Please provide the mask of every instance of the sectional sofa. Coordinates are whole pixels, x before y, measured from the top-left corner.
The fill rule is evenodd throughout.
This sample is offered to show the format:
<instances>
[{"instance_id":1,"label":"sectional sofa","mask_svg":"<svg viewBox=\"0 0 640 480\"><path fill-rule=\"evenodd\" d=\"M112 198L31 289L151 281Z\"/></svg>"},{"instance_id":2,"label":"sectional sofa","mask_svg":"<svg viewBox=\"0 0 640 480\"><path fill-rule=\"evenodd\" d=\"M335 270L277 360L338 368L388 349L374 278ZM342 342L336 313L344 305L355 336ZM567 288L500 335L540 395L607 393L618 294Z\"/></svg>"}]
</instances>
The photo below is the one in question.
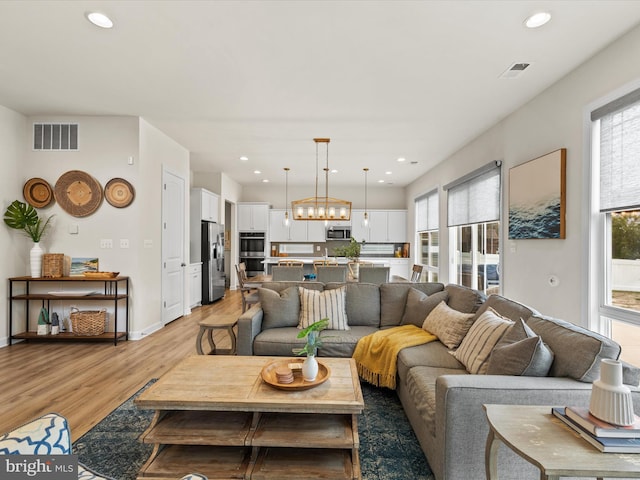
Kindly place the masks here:
<instances>
[{"instance_id":1,"label":"sectional sofa","mask_svg":"<svg viewBox=\"0 0 640 480\"><path fill-rule=\"evenodd\" d=\"M464 480L484 478L485 446L488 428L482 405L494 403L560 406L571 405L588 405L593 381L598 379L600 360L604 358L618 359L621 350L617 342L562 320L547 317L527 306L498 295L485 296L477 291L456 285L444 285L440 283L390 283L379 285L356 283L338 284L311 282L270 282L259 291L261 302L245 312L238 320L238 355L292 356L292 349L303 345L304 340L297 338L300 307L299 287L325 294L332 289L343 295L348 329L323 330L324 343L318 355L351 357L359 338L379 330L406 324L427 327L439 340L401 350L397 357L396 390L408 418L437 480ZM501 479L518 480L540 478L537 469L502 446L497 467ZM640 413L640 369L624 363L624 382L631 386L635 410ZM494 332L478 341L488 331Z\"/></svg>"}]
</instances>

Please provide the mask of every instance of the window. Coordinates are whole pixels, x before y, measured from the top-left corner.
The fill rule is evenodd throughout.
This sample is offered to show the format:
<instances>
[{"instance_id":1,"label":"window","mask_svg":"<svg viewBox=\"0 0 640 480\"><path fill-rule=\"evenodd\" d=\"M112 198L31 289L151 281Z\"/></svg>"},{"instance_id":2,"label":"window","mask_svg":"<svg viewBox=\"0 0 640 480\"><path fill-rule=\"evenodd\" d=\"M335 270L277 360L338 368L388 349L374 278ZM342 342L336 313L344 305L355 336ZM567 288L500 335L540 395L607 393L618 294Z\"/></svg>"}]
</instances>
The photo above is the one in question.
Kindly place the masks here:
<instances>
[{"instance_id":1,"label":"window","mask_svg":"<svg viewBox=\"0 0 640 480\"><path fill-rule=\"evenodd\" d=\"M499 253L501 178L500 161L491 163L443 187L447 192L448 222L453 263L450 277L450 281L486 292L497 292L500 286L499 269L500 258Z\"/></svg>"},{"instance_id":2,"label":"window","mask_svg":"<svg viewBox=\"0 0 640 480\"><path fill-rule=\"evenodd\" d=\"M418 257L417 262L424 265L421 281L437 282L439 277L439 237L438 190L436 189L424 195L419 197L415 201L417 242L418 246Z\"/></svg>"},{"instance_id":3,"label":"window","mask_svg":"<svg viewBox=\"0 0 640 480\"><path fill-rule=\"evenodd\" d=\"M640 269L640 160L640 90L636 90L592 112L592 162L594 181L592 190L593 222L592 234L597 247L592 260L599 257L596 271L598 299L591 299L592 305L596 305L598 318L594 322L596 329L609 334L623 346L623 356L629 339L640 338Z\"/></svg>"}]
</instances>

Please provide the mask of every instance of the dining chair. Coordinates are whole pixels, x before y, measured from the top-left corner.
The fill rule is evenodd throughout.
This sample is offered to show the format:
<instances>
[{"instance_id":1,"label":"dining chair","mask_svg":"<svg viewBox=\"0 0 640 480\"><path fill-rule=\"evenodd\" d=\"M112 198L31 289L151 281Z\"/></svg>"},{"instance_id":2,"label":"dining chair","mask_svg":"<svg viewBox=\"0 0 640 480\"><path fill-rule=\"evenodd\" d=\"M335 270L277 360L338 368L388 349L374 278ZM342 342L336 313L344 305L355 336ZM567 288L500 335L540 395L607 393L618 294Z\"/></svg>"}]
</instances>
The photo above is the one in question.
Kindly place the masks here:
<instances>
[{"instance_id":1,"label":"dining chair","mask_svg":"<svg viewBox=\"0 0 640 480\"><path fill-rule=\"evenodd\" d=\"M359 268L359 276L358 278L359 282L368 283L380 284L388 282L389 278L390 267L378 267L375 266L367 268Z\"/></svg>"},{"instance_id":2,"label":"dining chair","mask_svg":"<svg viewBox=\"0 0 640 480\"><path fill-rule=\"evenodd\" d=\"M317 281L324 283L335 282L346 282L347 272L347 267L335 265L336 266L317 266Z\"/></svg>"},{"instance_id":3,"label":"dining chair","mask_svg":"<svg viewBox=\"0 0 640 480\"><path fill-rule=\"evenodd\" d=\"M282 266L272 266L272 281L303 281L303 266Z\"/></svg>"},{"instance_id":4,"label":"dining chair","mask_svg":"<svg viewBox=\"0 0 640 480\"><path fill-rule=\"evenodd\" d=\"M252 305L259 303L259 297L257 291L257 285L252 285L247 282L246 269L244 262L239 263L241 264L236 264L236 271L241 294L242 304L242 311L243 313Z\"/></svg>"},{"instance_id":5,"label":"dining chair","mask_svg":"<svg viewBox=\"0 0 640 480\"><path fill-rule=\"evenodd\" d=\"M423 265L414 264L412 268L412 273L410 279L411 282L414 283L419 282L422 274L423 269Z\"/></svg>"},{"instance_id":6,"label":"dining chair","mask_svg":"<svg viewBox=\"0 0 640 480\"><path fill-rule=\"evenodd\" d=\"M337 266L339 265L337 261L338 260L333 260L323 259L321 260L314 260L313 263L314 273L318 274L318 272L317 268L323 266Z\"/></svg>"}]
</instances>

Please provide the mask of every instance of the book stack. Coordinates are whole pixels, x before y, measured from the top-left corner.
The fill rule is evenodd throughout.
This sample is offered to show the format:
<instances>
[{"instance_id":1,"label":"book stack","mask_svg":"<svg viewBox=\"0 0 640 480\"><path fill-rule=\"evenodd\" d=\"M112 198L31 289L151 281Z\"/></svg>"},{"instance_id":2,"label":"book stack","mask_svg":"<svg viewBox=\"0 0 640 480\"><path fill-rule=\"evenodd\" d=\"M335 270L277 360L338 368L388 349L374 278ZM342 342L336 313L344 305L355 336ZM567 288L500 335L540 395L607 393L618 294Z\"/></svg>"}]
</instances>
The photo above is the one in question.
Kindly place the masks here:
<instances>
[{"instance_id":1,"label":"book stack","mask_svg":"<svg viewBox=\"0 0 640 480\"><path fill-rule=\"evenodd\" d=\"M565 408L557 407L552 408L552 414L562 421L571 428L583 438L602 452L613 453L640 453L640 417L636 414L634 424L627 426L618 426L603 421L590 414L588 407L576 407L570 406Z\"/></svg>"}]
</instances>

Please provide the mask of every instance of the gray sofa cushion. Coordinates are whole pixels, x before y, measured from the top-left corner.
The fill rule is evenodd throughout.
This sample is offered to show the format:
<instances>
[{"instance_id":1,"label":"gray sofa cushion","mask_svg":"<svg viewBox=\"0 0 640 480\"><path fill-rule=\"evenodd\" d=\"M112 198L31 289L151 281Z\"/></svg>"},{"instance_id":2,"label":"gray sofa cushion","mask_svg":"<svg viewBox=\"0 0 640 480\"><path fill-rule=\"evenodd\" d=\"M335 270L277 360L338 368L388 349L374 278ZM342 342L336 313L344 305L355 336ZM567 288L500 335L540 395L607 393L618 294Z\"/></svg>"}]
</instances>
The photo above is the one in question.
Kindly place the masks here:
<instances>
[{"instance_id":1,"label":"gray sofa cushion","mask_svg":"<svg viewBox=\"0 0 640 480\"><path fill-rule=\"evenodd\" d=\"M425 319L428 315L439 303L448 299L448 293L444 291L428 295L412 287L408 292L403 316L401 321L401 325L413 324L421 329Z\"/></svg>"},{"instance_id":2,"label":"gray sofa cushion","mask_svg":"<svg viewBox=\"0 0 640 480\"><path fill-rule=\"evenodd\" d=\"M306 281L273 281L269 282L264 282L261 287L280 292L284 290L293 286L298 287L302 287L315 290L322 291L324 290L324 285L322 282Z\"/></svg>"},{"instance_id":3,"label":"gray sofa cushion","mask_svg":"<svg viewBox=\"0 0 640 480\"><path fill-rule=\"evenodd\" d=\"M527 324L551 349L556 356L548 375L558 377L569 377L584 382L592 382L599 379L600 361L605 358L617 360L621 350L620 345L608 338L568 322L546 316L534 315L527 320Z\"/></svg>"},{"instance_id":4,"label":"gray sofa cushion","mask_svg":"<svg viewBox=\"0 0 640 480\"><path fill-rule=\"evenodd\" d=\"M364 336L372 334L379 330L377 327L365 326L354 326L349 330L344 331L330 330L326 330L322 331L321 336L323 343L319 350L319 356L324 357L339 357L348 358L352 356L358 340Z\"/></svg>"},{"instance_id":5,"label":"gray sofa cushion","mask_svg":"<svg viewBox=\"0 0 640 480\"><path fill-rule=\"evenodd\" d=\"M444 285L436 282L420 283L399 282L395 283L386 283L380 285L380 301L381 305L380 324L381 327L399 326L403 316L409 289L413 288L429 295L444 290Z\"/></svg>"},{"instance_id":6,"label":"gray sofa cushion","mask_svg":"<svg viewBox=\"0 0 640 480\"><path fill-rule=\"evenodd\" d=\"M496 345L491 354L486 373L490 375L512 375L535 376L547 376L553 362L554 355L550 348L525 324L523 320L519 319Z\"/></svg>"},{"instance_id":7,"label":"gray sofa cushion","mask_svg":"<svg viewBox=\"0 0 640 480\"><path fill-rule=\"evenodd\" d=\"M440 341L435 341L424 344L402 349L398 355L397 360L397 372L399 377L402 381L406 381L406 374L412 368L418 366L428 366L462 370L463 373L466 372L465 368L450 352Z\"/></svg>"},{"instance_id":8,"label":"gray sofa cushion","mask_svg":"<svg viewBox=\"0 0 640 480\"><path fill-rule=\"evenodd\" d=\"M259 356L294 356L293 349L305 347L306 338L296 338L300 330L296 327L282 327L280 328L273 328L261 331L255 338L253 344L253 354Z\"/></svg>"},{"instance_id":9,"label":"gray sofa cushion","mask_svg":"<svg viewBox=\"0 0 640 480\"><path fill-rule=\"evenodd\" d=\"M289 287L279 292L270 289L260 288L258 290L259 299L263 310L262 330L283 327L295 327L298 325L300 309L300 299L297 287Z\"/></svg>"},{"instance_id":10,"label":"gray sofa cushion","mask_svg":"<svg viewBox=\"0 0 640 480\"><path fill-rule=\"evenodd\" d=\"M349 326L360 326L379 327L380 323L380 290L378 285L367 284L363 283L347 283L346 308L347 316Z\"/></svg>"},{"instance_id":11,"label":"gray sofa cushion","mask_svg":"<svg viewBox=\"0 0 640 480\"><path fill-rule=\"evenodd\" d=\"M447 302L450 307L464 313L475 313L482 305L486 298L485 295L478 291L467 287L454 284L448 284L445 288L449 295L448 301Z\"/></svg>"},{"instance_id":12,"label":"gray sofa cushion","mask_svg":"<svg viewBox=\"0 0 640 480\"><path fill-rule=\"evenodd\" d=\"M531 316L538 313L538 312L522 304L496 294L491 294L479 308L476 313L476 318L479 318L480 315L489 308L493 308L499 314L516 322L520 319L526 321Z\"/></svg>"}]
</instances>

